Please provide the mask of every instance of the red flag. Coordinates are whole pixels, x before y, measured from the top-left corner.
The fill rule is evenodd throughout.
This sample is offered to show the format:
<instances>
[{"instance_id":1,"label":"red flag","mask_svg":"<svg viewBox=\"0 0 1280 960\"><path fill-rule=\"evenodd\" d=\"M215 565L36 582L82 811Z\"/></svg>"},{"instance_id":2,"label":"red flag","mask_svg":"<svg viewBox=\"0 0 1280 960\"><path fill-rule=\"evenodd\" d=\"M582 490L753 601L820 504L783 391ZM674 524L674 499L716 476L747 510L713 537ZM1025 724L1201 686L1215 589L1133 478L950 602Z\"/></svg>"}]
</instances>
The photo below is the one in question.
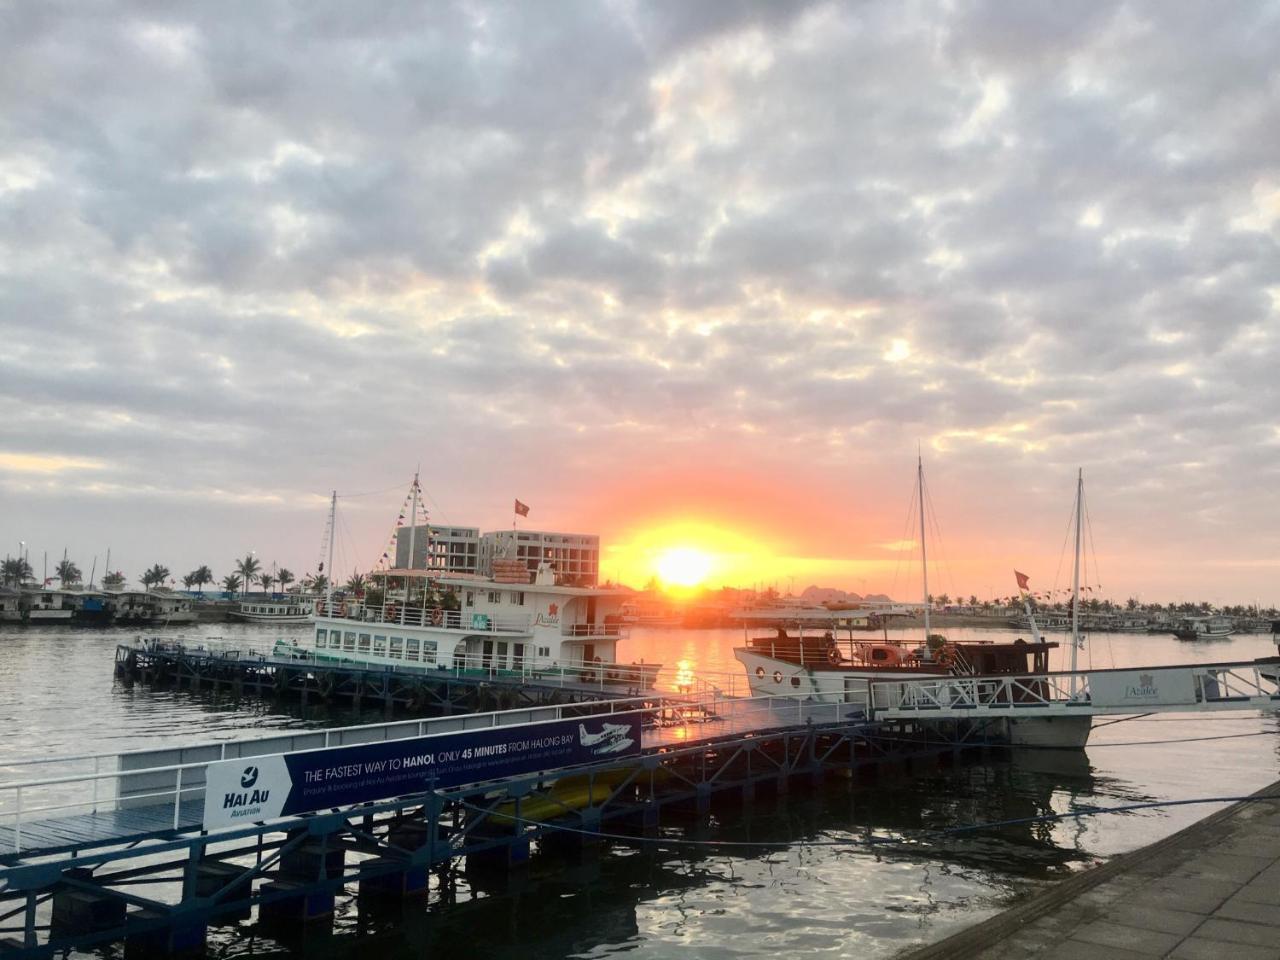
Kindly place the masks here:
<instances>
[{"instance_id":1,"label":"red flag","mask_svg":"<svg viewBox=\"0 0 1280 960\"><path fill-rule=\"evenodd\" d=\"M529 506L516 499L514 502L514 511L516 515L527 517L530 509Z\"/></svg>"},{"instance_id":2,"label":"red flag","mask_svg":"<svg viewBox=\"0 0 1280 960\"><path fill-rule=\"evenodd\" d=\"M1029 577L1015 569L1014 573L1019 589L1023 591L1029 590Z\"/></svg>"}]
</instances>

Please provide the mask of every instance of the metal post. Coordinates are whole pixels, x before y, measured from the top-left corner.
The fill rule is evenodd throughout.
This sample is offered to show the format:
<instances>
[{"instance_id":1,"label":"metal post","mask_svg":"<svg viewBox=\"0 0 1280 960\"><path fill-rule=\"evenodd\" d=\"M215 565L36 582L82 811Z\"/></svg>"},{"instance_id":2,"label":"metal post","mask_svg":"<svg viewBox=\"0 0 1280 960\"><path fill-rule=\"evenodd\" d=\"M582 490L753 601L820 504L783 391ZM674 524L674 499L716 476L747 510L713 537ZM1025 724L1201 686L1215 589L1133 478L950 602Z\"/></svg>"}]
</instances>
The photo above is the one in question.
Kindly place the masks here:
<instances>
[{"instance_id":1,"label":"metal post","mask_svg":"<svg viewBox=\"0 0 1280 960\"><path fill-rule=\"evenodd\" d=\"M173 827L176 831L179 826L180 808L182 785L182 780L183 768L179 767L177 771L175 794L175 799L173 821Z\"/></svg>"},{"instance_id":2,"label":"metal post","mask_svg":"<svg viewBox=\"0 0 1280 960\"><path fill-rule=\"evenodd\" d=\"M19 785L16 789L16 809L15 832L15 853L21 853L22 849L22 836L21 832L22 826L22 787Z\"/></svg>"},{"instance_id":3,"label":"metal post","mask_svg":"<svg viewBox=\"0 0 1280 960\"><path fill-rule=\"evenodd\" d=\"M100 771L100 757L94 756L94 771L92 803L92 812L96 814L98 807L98 794L99 784L98 775Z\"/></svg>"}]
</instances>

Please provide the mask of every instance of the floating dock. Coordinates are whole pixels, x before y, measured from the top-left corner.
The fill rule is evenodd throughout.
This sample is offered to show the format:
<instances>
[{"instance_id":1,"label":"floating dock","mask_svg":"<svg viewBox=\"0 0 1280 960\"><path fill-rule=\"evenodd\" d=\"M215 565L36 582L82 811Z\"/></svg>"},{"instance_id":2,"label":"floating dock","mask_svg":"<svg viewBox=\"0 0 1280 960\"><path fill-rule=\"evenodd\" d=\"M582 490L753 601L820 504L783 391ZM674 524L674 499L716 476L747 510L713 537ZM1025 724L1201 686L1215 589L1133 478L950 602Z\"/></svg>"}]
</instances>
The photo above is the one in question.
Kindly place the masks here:
<instances>
[{"instance_id":1,"label":"floating dock","mask_svg":"<svg viewBox=\"0 0 1280 960\"><path fill-rule=\"evenodd\" d=\"M1121 856L1065 880L1031 900L939 942L900 956L896 960L1033 960L1147 960L1166 957L1175 960L1274 960L1280 956L1280 786L1279 782L1148 847Z\"/></svg>"},{"instance_id":2,"label":"floating dock","mask_svg":"<svg viewBox=\"0 0 1280 960\"><path fill-rule=\"evenodd\" d=\"M411 712L474 713L533 706L619 698L644 693L639 684L612 681L604 669L568 673L550 670L515 673L476 665L464 667L393 666L270 655L244 648L206 646L203 642L153 639L138 644L117 646L114 675L123 682L199 692L296 700L302 704L341 703L356 708L381 706L389 713L399 709Z\"/></svg>"}]
</instances>

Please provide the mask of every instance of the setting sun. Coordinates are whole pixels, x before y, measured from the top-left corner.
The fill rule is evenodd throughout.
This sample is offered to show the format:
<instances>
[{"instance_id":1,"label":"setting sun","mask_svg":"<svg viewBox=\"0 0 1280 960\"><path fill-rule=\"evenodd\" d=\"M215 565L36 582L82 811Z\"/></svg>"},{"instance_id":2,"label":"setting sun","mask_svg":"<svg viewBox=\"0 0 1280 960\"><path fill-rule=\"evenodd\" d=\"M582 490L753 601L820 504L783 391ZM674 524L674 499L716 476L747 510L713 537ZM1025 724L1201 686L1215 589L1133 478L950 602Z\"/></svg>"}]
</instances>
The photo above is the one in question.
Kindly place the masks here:
<instances>
[{"instance_id":1,"label":"setting sun","mask_svg":"<svg viewBox=\"0 0 1280 960\"><path fill-rule=\"evenodd\" d=\"M694 587L702 583L711 572L713 565L712 557L700 550L688 547L675 547L665 551L657 557L654 564L657 575L665 585L679 587Z\"/></svg>"}]
</instances>

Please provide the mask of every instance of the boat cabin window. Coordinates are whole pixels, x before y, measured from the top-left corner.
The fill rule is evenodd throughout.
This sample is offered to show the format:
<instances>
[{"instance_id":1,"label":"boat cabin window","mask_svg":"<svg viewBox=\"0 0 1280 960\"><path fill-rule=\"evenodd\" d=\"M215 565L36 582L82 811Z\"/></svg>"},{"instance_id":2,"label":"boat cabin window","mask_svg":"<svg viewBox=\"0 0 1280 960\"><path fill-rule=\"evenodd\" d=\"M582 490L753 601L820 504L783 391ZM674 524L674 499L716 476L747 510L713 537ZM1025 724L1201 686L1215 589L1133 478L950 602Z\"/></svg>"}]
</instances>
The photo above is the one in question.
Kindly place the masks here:
<instances>
[{"instance_id":1,"label":"boat cabin window","mask_svg":"<svg viewBox=\"0 0 1280 960\"><path fill-rule=\"evenodd\" d=\"M403 639L399 637L389 637L389 657L399 659L403 657Z\"/></svg>"},{"instance_id":2,"label":"boat cabin window","mask_svg":"<svg viewBox=\"0 0 1280 960\"><path fill-rule=\"evenodd\" d=\"M386 637L384 636L375 635L373 638L373 654L380 656L385 656L386 652Z\"/></svg>"},{"instance_id":3,"label":"boat cabin window","mask_svg":"<svg viewBox=\"0 0 1280 960\"><path fill-rule=\"evenodd\" d=\"M407 638L406 643L406 652L405 659L413 661L419 660L420 650L420 641L416 638Z\"/></svg>"},{"instance_id":4,"label":"boat cabin window","mask_svg":"<svg viewBox=\"0 0 1280 960\"><path fill-rule=\"evenodd\" d=\"M330 639L329 646L334 649L340 648L340 631L334 630L330 630Z\"/></svg>"},{"instance_id":5,"label":"boat cabin window","mask_svg":"<svg viewBox=\"0 0 1280 960\"><path fill-rule=\"evenodd\" d=\"M876 647L871 650L871 657L872 661L888 661L890 658L889 651L882 647Z\"/></svg>"},{"instance_id":6,"label":"boat cabin window","mask_svg":"<svg viewBox=\"0 0 1280 960\"><path fill-rule=\"evenodd\" d=\"M792 686L798 688L800 685L800 679L797 675L790 678Z\"/></svg>"},{"instance_id":7,"label":"boat cabin window","mask_svg":"<svg viewBox=\"0 0 1280 960\"><path fill-rule=\"evenodd\" d=\"M523 606L525 602L525 592L515 592L513 595L513 603L517 605Z\"/></svg>"},{"instance_id":8,"label":"boat cabin window","mask_svg":"<svg viewBox=\"0 0 1280 960\"><path fill-rule=\"evenodd\" d=\"M327 631L323 629L318 629L316 632L316 647L321 648L325 647L327 642Z\"/></svg>"},{"instance_id":9,"label":"boat cabin window","mask_svg":"<svg viewBox=\"0 0 1280 960\"><path fill-rule=\"evenodd\" d=\"M358 648L360 652L367 653L370 651L371 635L366 633L359 634L359 644Z\"/></svg>"},{"instance_id":10,"label":"boat cabin window","mask_svg":"<svg viewBox=\"0 0 1280 960\"><path fill-rule=\"evenodd\" d=\"M541 646L537 648L537 656L542 657L550 657L550 646Z\"/></svg>"},{"instance_id":11,"label":"boat cabin window","mask_svg":"<svg viewBox=\"0 0 1280 960\"><path fill-rule=\"evenodd\" d=\"M465 591L465 604L468 608L474 606L474 591Z\"/></svg>"},{"instance_id":12,"label":"boat cabin window","mask_svg":"<svg viewBox=\"0 0 1280 960\"><path fill-rule=\"evenodd\" d=\"M436 663L437 653L437 643L433 640L422 640L422 662L432 664Z\"/></svg>"},{"instance_id":13,"label":"boat cabin window","mask_svg":"<svg viewBox=\"0 0 1280 960\"><path fill-rule=\"evenodd\" d=\"M343 646L344 651L354 651L356 642L356 634L353 632L345 632Z\"/></svg>"},{"instance_id":14,"label":"boat cabin window","mask_svg":"<svg viewBox=\"0 0 1280 960\"><path fill-rule=\"evenodd\" d=\"M488 591L488 603L497 604L501 602L501 591Z\"/></svg>"}]
</instances>

